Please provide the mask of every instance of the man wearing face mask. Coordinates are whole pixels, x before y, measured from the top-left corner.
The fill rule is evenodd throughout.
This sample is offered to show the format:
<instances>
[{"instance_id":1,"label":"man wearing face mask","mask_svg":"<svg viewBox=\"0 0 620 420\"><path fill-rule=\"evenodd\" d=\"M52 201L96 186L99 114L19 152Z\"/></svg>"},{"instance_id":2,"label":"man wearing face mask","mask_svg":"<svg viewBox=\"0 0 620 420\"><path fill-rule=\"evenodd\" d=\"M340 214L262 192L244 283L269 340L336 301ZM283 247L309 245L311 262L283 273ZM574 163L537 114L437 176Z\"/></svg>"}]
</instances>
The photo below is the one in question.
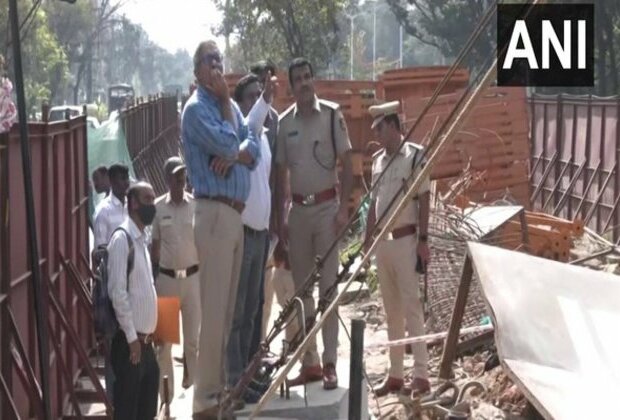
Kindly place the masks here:
<instances>
[{"instance_id":1,"label":"man wearing face mask","mask_svg":"<svg viewBox=\"0 0 620 420\"><path fill-rule=\"evenodd\" d=\"M119 326L111 345L111 361L115 376L114 393L114 418L121 420L153 419L156 415L158 394L159 370L152 342L152 334L155 330L157 322L157 298L154 286L151 263L146 241L145 228L153 223L156 211L154 203L155 194L150 184L143 182L138 182L130 187L127 193L127 207L129 216L113 234L108 245L108 291Z\"/></svg>"}]
</instances>

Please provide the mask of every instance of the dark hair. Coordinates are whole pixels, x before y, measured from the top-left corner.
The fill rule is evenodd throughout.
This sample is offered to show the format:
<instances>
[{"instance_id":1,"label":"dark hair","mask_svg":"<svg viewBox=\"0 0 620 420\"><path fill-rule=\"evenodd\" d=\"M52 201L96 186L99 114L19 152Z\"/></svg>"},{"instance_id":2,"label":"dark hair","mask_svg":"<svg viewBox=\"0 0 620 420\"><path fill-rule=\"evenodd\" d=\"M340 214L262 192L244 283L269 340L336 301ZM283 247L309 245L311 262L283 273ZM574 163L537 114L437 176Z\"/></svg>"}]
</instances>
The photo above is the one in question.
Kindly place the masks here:
<instances>
[{"instance_id":1,"label":"dark hair","mask_svg":"<svg viewBox=\"0 0 620 420\"><path fill-rule=\"evenodd\" d=\"M237 103L241 102L243 98L243 94L246 88L253 83L258 83L259 79L257 75L253 73L249 73L241 78L236 85L234 92L234 99Z\"/></svg>"},{"instance_id":2,"label":"dark hair","mask_svg":"<svg viewBox=\"0 0 620 420\"><path fill-rule=\"evenodd\" d=\"M92 174L94 177L94 174L99 174L103 176L107 175L108 173L108 169L106 166L102 165L101 165L94 169L94 170Z\"/></svg>"},{"instance_id":3,"label":"dark hair","mask_svg":"<svg viewBox=\"0 0 620 420\"><path fill-rule=\"evenodd\" d=\"M400 132L401 128L400 120L397 114L390 114L386 116L385 116L382 122L383 123L392 123L396 128Z\"/></svg>"},{"instance_id":4,"label":"dark hair","mask_svg":"<svg viewBox=\"0 0 620 420\"><path fill-rule=\"evenodd\" d=\"M293 86L292 75L293 70L297 68L302 68L300 67L308 66L310 71L311 76L314 76L313 69L311 64L306 58L302 57L298 57L298 58L293 59L289 65L288 72L289 82L291 86Z\"/></svg>"},{"instance_id":5,"label":"dark hair","mask_svg":"<svg viewBox=\"0 0 620 420\"><path fill-rule=\"evenodd\" d=\"M133 201L138 199L139 192L143 189L148 188L152 189L152 185L147 182L143 181L138 181L140 182L133 183L129 188L126 195L127 199L127 208L131 210L131 204Z\"/></svg>"},{"instance_id":6,"label":"dark hair","mask_svg":"<svg viewBox=\"0 0 620 420\"><path fill-rule=\"evenodd\" d=\"M275 75L276 71L276 67L274 63L270 60L261 60L256 63L250 66L250 72L257 75L261 75L263 73L270 71L272 75Z\"/></svg>"},{"instance_id":7,"label":"dark hair","mask_svg":"<svg viewBox=\"0 0 620 420\"><path fill-rule=\"evenodd\" d=\"M127 166L123 164L117 163L119 164L114 164L109 167L108 170L108 175L110 179L122 178L130 176L129 175L129 170Z\"/></svg>"}]
</instances>

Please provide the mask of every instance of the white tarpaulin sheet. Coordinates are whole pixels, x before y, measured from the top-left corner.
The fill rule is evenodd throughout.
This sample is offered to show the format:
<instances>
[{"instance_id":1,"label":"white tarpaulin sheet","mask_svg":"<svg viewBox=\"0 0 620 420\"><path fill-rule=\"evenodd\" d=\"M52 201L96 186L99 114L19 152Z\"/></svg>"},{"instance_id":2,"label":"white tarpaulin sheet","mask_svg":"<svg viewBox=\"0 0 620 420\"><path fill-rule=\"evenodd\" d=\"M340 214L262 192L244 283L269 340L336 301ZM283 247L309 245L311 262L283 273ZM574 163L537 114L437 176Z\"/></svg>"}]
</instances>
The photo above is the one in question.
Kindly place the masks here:
<instances>
[{"instance_id":1,"label":"white tarpaulin sheet","mask_svg":"<svg viewBox=\"0 0 620 420\"><path fill-rule=\"evenodd\" d=\"M620 393L620 276L539 258L482 244L468 243L475 271L494 317L496 342L501 360L531 401L545 417L564 420L617 418L615 404Z\"/></svg>"}]
</instances>

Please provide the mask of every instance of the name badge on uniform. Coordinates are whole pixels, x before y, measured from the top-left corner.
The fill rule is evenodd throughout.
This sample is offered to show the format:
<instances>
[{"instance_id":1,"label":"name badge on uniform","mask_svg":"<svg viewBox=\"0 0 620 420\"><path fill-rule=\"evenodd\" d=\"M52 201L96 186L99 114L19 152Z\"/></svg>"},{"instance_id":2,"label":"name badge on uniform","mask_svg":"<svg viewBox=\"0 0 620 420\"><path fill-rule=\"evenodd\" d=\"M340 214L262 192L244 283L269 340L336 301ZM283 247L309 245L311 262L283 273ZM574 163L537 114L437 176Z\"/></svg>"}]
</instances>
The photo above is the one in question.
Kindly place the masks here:
<instances>
[{"instance_id":1,"label":"name badge on uniform","mask_svg":"<svg viewBox=\"0 0 620 420\"><path fill-rule=\"evenodd\" d=\"M161 221L161 226L171 226L172 224L172 220L171 216L164 216Z\"/></svg>"},{"instance_id":2,"label":"name badge on uniform","mask_svg":"<svg viewBox=\"0 0 620 420\"><path fill-rule=\"evenodd\" d=\"M293 131L288 133L288 137L293 137L298 135L298 131Z\"/></svg>"}]
</instances>

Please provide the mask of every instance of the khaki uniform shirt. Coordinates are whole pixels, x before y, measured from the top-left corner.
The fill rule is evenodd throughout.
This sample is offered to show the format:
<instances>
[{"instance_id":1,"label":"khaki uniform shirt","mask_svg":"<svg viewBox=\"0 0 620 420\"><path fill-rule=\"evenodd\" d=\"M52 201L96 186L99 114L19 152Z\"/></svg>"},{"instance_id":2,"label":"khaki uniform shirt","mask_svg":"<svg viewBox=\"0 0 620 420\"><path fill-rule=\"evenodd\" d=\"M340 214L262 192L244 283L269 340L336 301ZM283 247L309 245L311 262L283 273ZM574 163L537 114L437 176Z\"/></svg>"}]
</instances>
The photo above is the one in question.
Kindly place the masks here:
<instances>
[{"instance_id":1,"label":"khaki uniform shirt","mask_svg":"<svg viewBox=\"0 0 620 420\"><path fill-rule=\"evenodd\" d=\"M276 163L287 166L290 172L290 188L292 193L304 195L314 194L336 186L337 180L336 164L338 156L352 149L345 121L338 104L315 97L312 115L302 117L298 112L295 104L288 108L280 117L276 151ZM332 140L332 112L333 116L333 143ZM336 152L334 157L334 143Z\"/></svg>"},{"instance_id":2,"label":"khaki uniform shirt","mask_svg":"<svg viewBox=\"0 0 620 420\"><path fill-rule=\"evenodd\" d=\"M383 148L373 156L372 175L372 186L376 183L381 173L386 171L377 187L372 190L371 199L376 202L376 216L378 220L389 205L394 195L398 193L398 199L389 211L391 215L404 195L404 191L399 191L412 172L414 155L417 163L422 159L422 147L416 144L407 142L400 150L391 166L386 169L391 157ZM410 224L417 224L418 218L418 200L411 200L393 226L392 230ZM425 177L416 195L420 195L430 190L430 177ZM418 164L415 172L419 173L426 160L422 160L422 164ZM379 225L381 229L389 219L388 214ZM407 184L407 188L411 186L415 177Z\"/></svg>"},{"instance_id":3,"label":"khaki uniform shirt","mask_svg":"<svg viewBox=\"0 0 620 420\"><path fill-rule=\"evenodd\" d=\"M159 265L163 268L175 270L180 270L188 268L199 263L197 252L194 239L194 215L195 203L193 198L190 193L185 193L183 201L180 205L175 204L171 199L170 194L168 193L157 198L155 203L156 207L156 215L153 223L152 238L160 241L160 258Z\"/></svg>"}]
</instances>

